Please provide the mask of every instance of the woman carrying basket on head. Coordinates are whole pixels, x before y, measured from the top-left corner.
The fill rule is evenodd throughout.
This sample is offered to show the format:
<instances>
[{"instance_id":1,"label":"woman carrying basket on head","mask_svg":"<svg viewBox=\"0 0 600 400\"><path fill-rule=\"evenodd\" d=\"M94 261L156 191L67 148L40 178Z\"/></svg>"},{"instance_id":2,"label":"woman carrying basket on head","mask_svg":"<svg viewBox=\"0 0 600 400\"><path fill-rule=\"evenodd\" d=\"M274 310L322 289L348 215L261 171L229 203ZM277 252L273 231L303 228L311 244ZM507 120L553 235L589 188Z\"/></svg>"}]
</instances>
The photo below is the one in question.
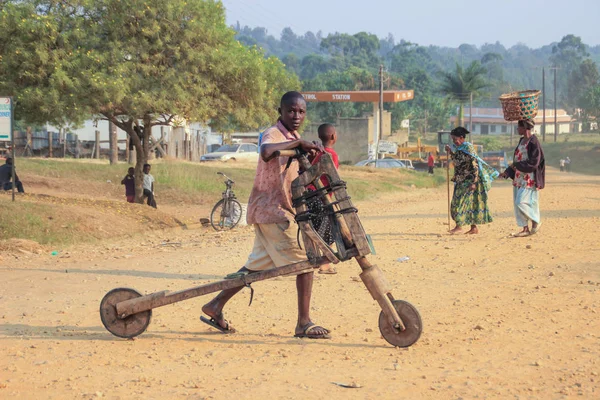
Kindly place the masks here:
<instances>
[{"instance_id":1,"label":"woman carrying basket on head","mask_svg":"<svg viewBox=\"0 0 600 400\"><path fill-rule=\"evenodd\" d=\"M465 234L478 234L477 225L492 222L492 217L487 203L488 197L487 193L490 189L492 181L500 174L478 157L473 145L466 141L466 136L469 132L463 127L458 127L451 131L451 138L454 146L446 145L446 150L451 157L454 164L454 176L452 180L454 184L454 191L451 204L451 216L457 225L449 233L454 234L462 231L463 226L470 225L470 230Z\"/></svg>"},{"instance_id":2,"label":"woman carrying basket on head","mask_svg":"<svg viewBox=\"0 0 600 400\"><path fill-rule=\"evenodd\" d=\"M518 132L521 138L514 152L513 163L499 176L506 179L511 178L513 182L513 192L514 208L517 225L523 229L512 236L519 237L529 236L537 233L541 225L541 219L539 207L539 191L545 187L545 159L541 144L532 131L535 125L534 119L524 119L518 121ZM531 221L531 229L529 229L529 221Z\"/></svg>"}]
</instances>

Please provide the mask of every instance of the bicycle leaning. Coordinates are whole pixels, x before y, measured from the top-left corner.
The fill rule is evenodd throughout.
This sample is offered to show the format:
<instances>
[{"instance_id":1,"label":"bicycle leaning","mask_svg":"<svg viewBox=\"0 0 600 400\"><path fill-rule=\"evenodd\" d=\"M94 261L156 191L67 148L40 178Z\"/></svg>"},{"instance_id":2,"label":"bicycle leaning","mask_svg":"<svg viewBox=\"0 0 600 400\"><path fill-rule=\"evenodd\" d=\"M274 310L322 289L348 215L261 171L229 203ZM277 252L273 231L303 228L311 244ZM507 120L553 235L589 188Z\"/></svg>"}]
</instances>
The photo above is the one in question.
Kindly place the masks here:
<instances>
[{"instance_id":1,"label":"bicycle leaning","mask_svg":"<svg viewBox=\"0 0 600 400\"><path fill-rule=\"evenodd\" d=\"M217 172L217 174L223 176L225 179L226 190L222 194L222 199L218 201L211 211L210 222L213 228L218 231L232 229L238 224L242 216L242 208L233 191L233 185L235 182L221 172Z\"/></svg>"}]
</instances>

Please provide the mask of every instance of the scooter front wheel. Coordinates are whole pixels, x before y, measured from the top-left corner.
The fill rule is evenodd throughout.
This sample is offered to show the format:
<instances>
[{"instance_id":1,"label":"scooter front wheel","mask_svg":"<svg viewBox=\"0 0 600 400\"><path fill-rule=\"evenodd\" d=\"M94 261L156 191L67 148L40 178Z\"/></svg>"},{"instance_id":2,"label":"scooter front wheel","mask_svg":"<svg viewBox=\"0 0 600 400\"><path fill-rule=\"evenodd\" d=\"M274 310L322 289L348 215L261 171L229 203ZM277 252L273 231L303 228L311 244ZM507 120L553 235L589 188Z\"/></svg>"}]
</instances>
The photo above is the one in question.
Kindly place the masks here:
<instances>
[{"instance_id":1,"label":"scooter front wheel","mask_svg":"<svg viewBox=\"0 0 600 400\"><path fill-rule=\"evenodd\" d=\"M387 342L394 346L401 347L408 347L415 343L420 338L422 331L422 322L421 317L417 309L411 304L403 300L394 300L392 303L400 318L404 324L406 329L403 331L398 330L392 326L383 311L379 314L379 328L382 335Z\"/></svg>"}]
</instances>

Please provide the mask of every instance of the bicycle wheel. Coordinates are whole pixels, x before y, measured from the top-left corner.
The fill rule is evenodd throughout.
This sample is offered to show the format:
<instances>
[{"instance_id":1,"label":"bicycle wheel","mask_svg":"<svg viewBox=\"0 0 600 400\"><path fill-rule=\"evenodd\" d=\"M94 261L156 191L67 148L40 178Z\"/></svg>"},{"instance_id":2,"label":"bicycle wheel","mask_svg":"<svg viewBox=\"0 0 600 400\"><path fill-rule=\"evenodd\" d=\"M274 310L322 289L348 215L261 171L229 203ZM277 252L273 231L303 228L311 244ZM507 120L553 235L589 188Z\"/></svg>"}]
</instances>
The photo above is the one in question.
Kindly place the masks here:
<instances>
[{"instance_id":1,"label":"bicycle wheel","mask_svg":"<svg viewBox=\"0 0 600 400\"><path fill-rule=\"evenodd\" d=\"M218 231L222 230L233 229L240 221L242 214L242 208L240 203L234 199L228 199L226 204L222 198L214 207L210 216L210 221L213 228Z\"/></svg>"}]
</instances>

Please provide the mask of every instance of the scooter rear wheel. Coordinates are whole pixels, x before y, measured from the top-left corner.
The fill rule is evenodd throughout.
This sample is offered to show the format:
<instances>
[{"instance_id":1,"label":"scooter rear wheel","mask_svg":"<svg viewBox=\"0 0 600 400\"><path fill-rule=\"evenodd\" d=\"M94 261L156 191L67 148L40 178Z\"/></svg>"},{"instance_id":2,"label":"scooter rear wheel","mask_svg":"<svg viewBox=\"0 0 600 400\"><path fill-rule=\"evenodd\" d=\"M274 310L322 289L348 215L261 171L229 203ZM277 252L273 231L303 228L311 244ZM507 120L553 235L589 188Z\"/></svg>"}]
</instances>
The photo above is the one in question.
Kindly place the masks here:
<instances>
[{"instance_id":1,"label":"scooter rear wheel","mask_svg":"<svg viewBox=\"0 0 600 400\"><path fill-rule=\"evenodd\" d=\"M422 321L418 310L411 304L402 300L394 300L392 303L398 314L404 324L406 329L403 331L399 331L391 325L387 317L382 311L379 316L379 328L382 335L387 342L394 346L401 347L408 347L415 343L420 338L422 331Z\"/></svg>"},{"instance_id":2,"label":"scooter rear wheel","mask_svg":"<svg viewBox=\"0 0 600 400\"><path fill-rule=\"evenodd\" d=\"M128 288L115 288L107 293L102 300L100 304L100 314L101 320L104 326L109 332L118 337L125 338L132 338L138 336L146 330L151 320L152 310L143 311L129 316L125 318L119 318L116 309L116 304L123 301L132 299L142 296L136 290Z\"/></svg>"}]
</instances>

